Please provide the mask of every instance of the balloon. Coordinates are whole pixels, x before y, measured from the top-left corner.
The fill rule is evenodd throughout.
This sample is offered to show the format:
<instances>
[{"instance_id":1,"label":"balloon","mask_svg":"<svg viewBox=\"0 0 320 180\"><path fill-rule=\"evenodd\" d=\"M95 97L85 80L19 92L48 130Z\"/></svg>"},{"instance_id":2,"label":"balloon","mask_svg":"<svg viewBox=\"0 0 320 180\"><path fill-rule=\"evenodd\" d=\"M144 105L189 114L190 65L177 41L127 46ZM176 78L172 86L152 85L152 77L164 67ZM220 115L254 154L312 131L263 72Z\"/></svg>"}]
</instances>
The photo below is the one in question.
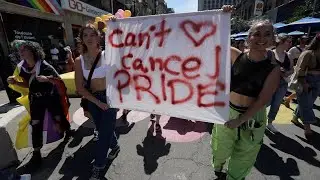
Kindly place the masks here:
<instances>
[{"instance_id":1,"label":"balloon","mask_svg":"<svg viewBox=\"0 0 320 180\"><path fill-rule=\"evenodd\" d=\"M95 23L96 22L102 21L101 17L96 17L95 19Z\"/></svg>"},{"instance_id":2,"label":"balloon","mask_svg":"<svg viewBox=\"0 0 320 180\"><path fill-rule=\"evenodd\" d=\"M125 11L122 9L118 9L117 13L118 12L123 13Z\"/></svg>"},{"instance_id":3,"label":"balloon","mask_svg":"<svg viewBox=\"0 0 320 180\"><path fill-rule=\"evenodd\" d=\"M124 16L124 10L122 9L118 9L117 13L120 13L123 18Z\"/></svg>"},{"instance_id":4,"label":"balloon","mask_svg":"<svg viewBox=\"0 0 320 180\"><path fill-rule=\"evenodd\" d=\"M123 18L123 15L121 13L117 12L115 15L115 17L119 18Z\"/></svg>"},{"instance_id":5,"label":"balloon","mask_svg":"<svg viewBox=\"0 0 320 180\"><path fill-rule=\"evenodd\" d=\"M98 29L98 22L94 22L93 24L96 29Z\"/></svg>"},{"instance_id":6,"label":"balloon","mask_svg":"<svg viewBox=\"0 0 320 180\"><path fill-rule=\"evenodd\" d=\"M130 10L125 10L124 13L124 17L131 17L132 14Z\"/></svg>"},{"instance_id":7,"label":"balloon","mask_svg":"<svg viewBox=\"0 0 320 180\"><path fill-rule=\"evenodd\" d=\"M102 15L101 18L103 22L108 21L110 17L107 15Z\"/></svg>"}]
</instances>

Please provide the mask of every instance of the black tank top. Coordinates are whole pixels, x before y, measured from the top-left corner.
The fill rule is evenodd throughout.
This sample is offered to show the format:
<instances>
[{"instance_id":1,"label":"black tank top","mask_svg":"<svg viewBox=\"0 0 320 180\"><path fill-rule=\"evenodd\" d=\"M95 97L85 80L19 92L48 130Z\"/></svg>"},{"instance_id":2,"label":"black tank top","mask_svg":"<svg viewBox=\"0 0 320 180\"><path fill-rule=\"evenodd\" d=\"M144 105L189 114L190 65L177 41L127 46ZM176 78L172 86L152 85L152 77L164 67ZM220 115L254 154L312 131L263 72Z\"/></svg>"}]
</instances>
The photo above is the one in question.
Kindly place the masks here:
<instances>
[{"instance_id":1,"label":"black tank top","mask_svg":"<svg viewBox=\"0 0 320 180\"><path fill-rule=\"evenodd\" d=\"M268 56L265 60L257 62L252 61L249 59L247 54L243 53L238 56L231 69L231 91L245 96L257 98L261 91L263 87L265 81L267 77L277 64L271 62L272 56L269 52Z\"/></svg>"},{"instance_id":2,"label":"black tank top","mask_svg":"<svg viewBox=\"0 0 320 180\"><path fill-rule=\"evenodd\" d=\"M290 71L290 60L287 53L285 53L285 57L283 62L281 62L278 60L276 61L280 66L281 67L285 70L288 71Z\"/></svg>"}]
</instances>

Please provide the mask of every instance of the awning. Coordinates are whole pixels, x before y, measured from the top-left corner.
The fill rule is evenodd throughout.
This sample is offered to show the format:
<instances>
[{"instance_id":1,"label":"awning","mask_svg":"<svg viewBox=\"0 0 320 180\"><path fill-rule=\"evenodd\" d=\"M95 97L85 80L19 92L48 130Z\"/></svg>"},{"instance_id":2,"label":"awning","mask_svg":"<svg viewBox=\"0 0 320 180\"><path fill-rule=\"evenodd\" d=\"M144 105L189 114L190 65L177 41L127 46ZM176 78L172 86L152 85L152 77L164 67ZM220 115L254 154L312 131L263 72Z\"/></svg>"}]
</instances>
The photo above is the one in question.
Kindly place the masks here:
<instances>
[{"instance_id":1,"label":"awning","mask_svg":"<svg viewBox=\"0 0 320 180\"><path fill-rule=\"evenodd\" d=\"M291 36L299 35L303 35L306 33L299 31L294 31L287 34Z\"/></svg>"},{"instance_id":2,"label":"awning","mask_svg":"<svg viewBox=\"0 0 320 180\"><path fill-rule=\"evenodd\" d=\"M275 29L276 28L280 28L286 26L287 26L287 24L281 23L277 23L273 25Z\"/></svg>"}]
</instances>

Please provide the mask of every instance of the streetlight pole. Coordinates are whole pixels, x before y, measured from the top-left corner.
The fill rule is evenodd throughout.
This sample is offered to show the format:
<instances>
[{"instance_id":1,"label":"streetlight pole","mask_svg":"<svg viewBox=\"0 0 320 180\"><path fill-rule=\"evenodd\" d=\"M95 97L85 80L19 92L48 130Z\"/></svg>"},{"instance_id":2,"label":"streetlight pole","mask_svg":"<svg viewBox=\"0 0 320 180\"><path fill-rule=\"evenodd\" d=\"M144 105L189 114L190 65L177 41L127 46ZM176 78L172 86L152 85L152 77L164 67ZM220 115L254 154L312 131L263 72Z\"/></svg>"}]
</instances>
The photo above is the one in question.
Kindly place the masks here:
<instances>
[{"instance_id":1,"label":"streetlight pole","mask_svg":"<svg viewBox=\"0 0 320 180\"><path fill-rule=\"evenodd\" d=\"M111 1L111 9L113 15L114 13L114 11L113 0L109 0Z\"/></svg>"},{"instance_id":2,"label":"streetlight pole","mask_svg":"<svg viewBox=\"0 0 320 180\"><path fill-rule=\"evenodd\" d=\"M133 13L135 17L136 15L136 2L137 1L133 0Z\"/></svg>"},{"instance_id":3,"label":"streetlight pole","mask_svg":"<svg viewBox=\"0 0 320 180\"><path fill-rule=\"evenodd\" d=\"M154 2L154 15L158 14L157 13L156 6L156 2L157 0L152 1Z\"/></svg>"}]
</instances>

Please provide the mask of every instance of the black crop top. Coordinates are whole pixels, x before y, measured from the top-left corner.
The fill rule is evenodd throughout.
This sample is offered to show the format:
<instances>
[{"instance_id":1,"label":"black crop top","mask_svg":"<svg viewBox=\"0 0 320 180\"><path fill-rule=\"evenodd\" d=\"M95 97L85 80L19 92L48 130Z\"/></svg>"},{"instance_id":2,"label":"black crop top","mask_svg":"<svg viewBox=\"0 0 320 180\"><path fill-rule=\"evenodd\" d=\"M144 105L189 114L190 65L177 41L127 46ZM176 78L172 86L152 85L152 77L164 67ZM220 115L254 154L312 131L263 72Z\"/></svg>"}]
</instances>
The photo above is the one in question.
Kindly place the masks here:
<instances>
[{"instance_id":1,"label":"black crop top","mask_svg":"<svg viewBox=\"0 0 320 180\"><path fill-rule=\"evenodd\" d=\"M278 60L276 61L280 66L281 67L286 71L290 71L290 60L287 53L285 53L285 57L283 62L281 62Z\"/></svg>"},{"instance_id":2,"label":"black crop top","mask_svg":"<svg viewBox=\"0 0 320 180\"><path fill-rule=\"evenodd\" d=\"M249 59L247 54L243 53L238 56L238 57L232 66L231 71L231 91L245 96L257 98L261 91L263 87L265 81L270 72L278 65L271 62L272 56L273 55L269 55L267 56L269 57L262 61L256 62L252 61Z\"/></svg>"}]
</instances>

